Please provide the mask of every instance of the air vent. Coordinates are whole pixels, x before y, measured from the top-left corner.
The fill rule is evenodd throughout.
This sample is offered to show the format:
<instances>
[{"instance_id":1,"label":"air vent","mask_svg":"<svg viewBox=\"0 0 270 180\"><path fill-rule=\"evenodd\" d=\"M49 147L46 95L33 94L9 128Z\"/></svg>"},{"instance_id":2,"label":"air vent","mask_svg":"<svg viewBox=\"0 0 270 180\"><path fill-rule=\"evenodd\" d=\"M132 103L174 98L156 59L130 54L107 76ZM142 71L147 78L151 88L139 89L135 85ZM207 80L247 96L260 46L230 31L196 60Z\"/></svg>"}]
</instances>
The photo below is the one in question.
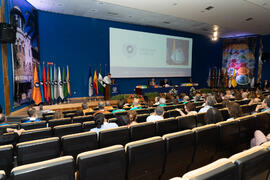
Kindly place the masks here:
<instances>
[{"instance_id":1,"label":"air vent","mask_svg":"<svg viewBox=\"0 0 270 180\"><path fill-rule=\"evenodd\" d=\"M205 8L205 10L209 10L208 11L214 8L213 6L209 6Z\"/></svg>"},{"instance_id":2,"label":"air vent","mask_svg":"<svg viewBox=\"0 0 270 180\"><path fill-rule=\"evenodd\" d=\"M118 13L112 12L108 12L107 14L109 15L116 16L118 15Z\"/></svg>"},{"instance_id":3,"label":"air vent","mask_svg":"<svg viewBox=\"0 0 270 180\"><path fill-rule=\"evenodd\" d=\"M251 17L248 18L244 20L246 21L250 21L254 19Z\"/></svg>"},{"instance_id":4,"label":"air vent","mask_svg":"<svg viewBox=\"0 0 270 180\"><path fill-rule=\"evenodd\" d=\"M168 21L163 21L164 24L170 24L170 22Z\"/></svg>"}]
</instances>

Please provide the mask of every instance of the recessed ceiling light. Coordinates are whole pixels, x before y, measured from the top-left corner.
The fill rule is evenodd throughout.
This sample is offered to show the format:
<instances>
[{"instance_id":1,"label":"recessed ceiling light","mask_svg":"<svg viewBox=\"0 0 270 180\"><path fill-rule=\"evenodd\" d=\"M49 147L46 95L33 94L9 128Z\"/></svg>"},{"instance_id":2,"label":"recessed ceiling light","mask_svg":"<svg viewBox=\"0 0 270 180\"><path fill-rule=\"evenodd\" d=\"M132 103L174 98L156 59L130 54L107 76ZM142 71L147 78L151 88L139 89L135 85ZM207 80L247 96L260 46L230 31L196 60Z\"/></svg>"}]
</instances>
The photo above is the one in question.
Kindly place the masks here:
<instances>
[{"instance_id":1,"label":"recessed ceiling light","mask_svg":"<svg viewBox=\"0 0 270 180\"><path fill-rule=\"evenodd\" d=\"M219 27L218 25L214 25L213 28L214 31L218 31Z\"/></svg>"},{"instance_id":2,"label":"recessed ceiling light","mask_svg":"<svg viewBox=\"0 0 270 180\"><path fill-rule=\"evenodd\" d=\"M168 21L163 21L164 24L170 24L170 22Z\"/></svg>"},{"instance_id":3,"label":"recessed ceiling light","mask_svg":"<svg viewBox=\"0 0 270 180\"><path fill-rule=\"evenodd\" d=\"M178 3L173 3L173 7L174 6L178 5Z\"/></svg>"},{"instance_id":4,"label":"recessed ceiling light","mask_svg":"<svg viewBox=\"0 0 270 180\"><path fill-rule=\"evenodd\" d=\"M92 9L91 12L97 12L97 9Z\"/></svg>"},{"instance_id":5,"label":"recessed ceiling light","mask_svg":"<svg viewBox=\"0 0 270 180\"><path fill-rule=\"evenodd\" d=\"M214 8L213 6L209 6L205 8L205 10L209 10L208 11Z\"/></svg>"},{"instance_id":6,"label":"recessed ceiling light","mask_svg":"<svg viewBox=\"0 0 270 180\"><path fill-rule=\"evenodd\" d=\"M218 36L218 32L216 30L214 33L213 31L213 36L216 37Z\"/></svg>"},{"instance_id":7,"label":"recessed ceiling light","mask_svg":"<svg viewBox=\"0 0 270 180\"><path fill-rule=\"evenodd\" d=\"M132 18L131 14L130 16L127 17Z\"/></svg>"},{"instance_id":8,"label":"recessed ceiling light","mask_svg":"<svg viewBox=\"0 0 270 180\"><path fill-rule=\"evenodd\" d=\"M118 13L112 12L108 12L107 14L114 16L118 15Z\"/></svg>"},{"instance_id":9,"label":"recessed ceiling light","mask_svg":"<svg viewBox=\"0 0 270 180\"><path fill-rule=\"evenodd\" d=\"M250 21L254 19L251 17L248 18L244 20L246 21Z\"/></svg>"}]
</instances>

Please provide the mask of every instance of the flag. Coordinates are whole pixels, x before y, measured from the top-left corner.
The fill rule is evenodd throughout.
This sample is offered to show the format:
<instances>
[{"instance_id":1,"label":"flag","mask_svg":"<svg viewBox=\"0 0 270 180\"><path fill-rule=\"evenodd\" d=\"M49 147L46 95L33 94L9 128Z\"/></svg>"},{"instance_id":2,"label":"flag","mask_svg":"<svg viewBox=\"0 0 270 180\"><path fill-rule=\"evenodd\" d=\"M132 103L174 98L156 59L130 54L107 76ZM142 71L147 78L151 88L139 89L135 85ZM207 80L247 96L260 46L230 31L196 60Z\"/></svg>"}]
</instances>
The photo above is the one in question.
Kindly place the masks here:
<instances>
[{"instance_id":1,"label":"flag","mask_svg":"<svg viewBox=\"0 0 270 180\"><path fill-rule=\"evenodd\" d=\"M89 91L88 94L90 98L93 94L93 85L92 78L91 67L90 65L89 79Z\"/></svg>"},{"instance_id":2,"label":"flag","mask_svg":"<svg viewBox=\"0 0 270 180\"><path fill-rule=\"evenodd\" d=\"M228 87L231 88L232 84L232 77L231 72L229 72L228 79Z\"/></svg>"},{"instance_id":3,"label":"flag","mask_svg":"<svg viewBox=\"0 0 270 180\"><path fill-rule=\"evenodd\" d=\"M95 64L95 69L93 81L93 86L95 90L95 94L97 97L98 91L98 84L97 75L96 66Z\"/></svg>"},{"instance_id":4,"label":"flag","mask_svg":"<svg viewBox=\"0 0 270 180\"><path fill-rule=\"evenodd\" d=\"M34 67L34 73L33 86L32 97L36 105L40 104L42 101L41 93L39 83L38 74L36 64Z\"/></svg>"},{"instance_id":5,"label":"flag","mask_svg":"<svg viewBox=\"0 0 270 180\"><path fill-rule=\"evenodd\" d=\"M98 76L98 90L102 95L103 93L103 87L104 89L103 84L103 80L102 75L101 64L100 66L100 70Z\"/></svg>"},{"instance_id":6,"label":"flag","mask_svg":"<svg viewBox=\"0 0 270 180\"><path fill-rule=\"evenodd\" d=\"M225 86L224 84L225 88L227 88L229 87L229 82L227 68L225 71Z\"/></svg>"},{"instance_id":7,"label":"flag","mask_svg":"<svg viewBox=\"0 0 270 180\"><path fill-rule=\"evenodd\" d=\"M217 87L221 87L221 70L219 68L218 72L218 76L217 79L218 77L217 83Z\"/></svg>"},{"instance_id":8,"label":"flag","mask_svg":"<svg viewBox=\"0 0 270 180\"><path fill-rule=\"evenodd\" d=\"M59 66L58 68L58 91L59 97L63 100L64 99L63 90L63 83L61 77L61 71Z\"/></svg>"},{"instance_id":9,"label":"flag","mask_svg":"<svg viewBox=\"0 0 270 180\"><path fill-rule=\"evenodd\" d=\"M67 85L68 95L71 95L70 87L70 83L69 72L69 68L67 64L67 74L66 79Z\"/></svg>"},{"instance_id":10,"label":"flag","mask_svg":"<svg viewBox=\"0 0 270 180\"><path fill-rule=\"evenodd\" d=\"M215 68L215 87L219 86L218 85L218 70L216 66Z\"/></svg>"},{"instance_id":11,"label":"flag","mask_svg":"<svg viewBox=\"0 0 270 180\"><path fill-rule=\"evenodd\" d=\"M54 65L54 94L55 100L57 100L59 96L58 89L58 83L57 72L56 65Z\"/></svg>"},{"instance_id":12,"label":"flag","mask_svg":"<svg viewBox=\"0 0 270 180\"><path fill-rule=\"evenodd\" d=\"M66 76L65 67L63 67L62 79L63 85L63 92L64 98L67 98L68 94L67 84L66 80Z\"/></svg>"},{"instance_id":13,"label":"flag","mask_svg":"<svg viewBox=\"0 0 270 180\"><path fill-rule=\"evenodd\" d=\"M51 94L51 99L54 100L55 99L54 94L54 83L53 78L52 67L51 65L49 69L50 71L50 80Z\"/></svg>"},{"instance_id":14,"label":"flag","mask_svg":"<svg viewBox=\"0 0 270 180\"><path fill-rule=\"evenodd\" d=\"M51 97L51 91L50 82L50 78L49 67L47 63L47 89L48 103L50 101Z\"/></svg>"},{"instance_id":15,"label":"flag","mask_svg":"<svg viewBox=\"0 0 270 180\"><path fill-rule=\"evenodd\" d=\"M234 88L237 86L236 77L236 75L235 70L233 71L232 82L231 83Z\"/></svg>"},{"instance_id":16,"label":"flag","mask_svg":"<svg viewBox=\"0 0 270 180\"><path fill-rule=\"evenodd\" d=\"M44 99L48 102L47 86L46 75L45 66L43 61L43 83L44 95Z\"/></svg>"},{"instance_id":17,"label":"flag","mask_svg":"<svg viewBox=\"0 0 270 180\"><path fill-rule=\"evenodd\" d=\"M209 72L207 83L208 87L212 86L211 85L211 69L210 67Z\"/></svg>"},{"instance_id":18,"label":"flag","mask_svg":"<svg viewBox=\"0 0 270 180\"><path fill-rule=\"evenodd\" d=\"M39 76L40 90L41 94L42 102L44 102L44 95L43 88L42 75L42 70L40 62L39 65Z\"/></svg>"}]
</instances>

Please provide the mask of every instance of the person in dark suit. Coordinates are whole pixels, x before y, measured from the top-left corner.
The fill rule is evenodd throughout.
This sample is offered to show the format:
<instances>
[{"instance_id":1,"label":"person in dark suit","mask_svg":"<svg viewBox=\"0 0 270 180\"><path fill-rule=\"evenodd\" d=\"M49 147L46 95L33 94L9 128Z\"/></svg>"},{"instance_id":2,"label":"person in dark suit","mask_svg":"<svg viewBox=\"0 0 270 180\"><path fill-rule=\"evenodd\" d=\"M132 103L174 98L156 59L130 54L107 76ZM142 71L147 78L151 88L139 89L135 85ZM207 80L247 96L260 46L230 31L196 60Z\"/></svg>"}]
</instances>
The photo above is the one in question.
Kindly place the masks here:
<instances>
[{"instance_id":1,"label":"person in dark suit","mask_svg":"<svg viewBox=\"0 0 270 180\"><path fill-rule=\"evenodd\" d=\"M169 83L167 78L165 78L165 79L160 81L160 86L165 87L169 86Z\"/></svg>"}]
</instances>

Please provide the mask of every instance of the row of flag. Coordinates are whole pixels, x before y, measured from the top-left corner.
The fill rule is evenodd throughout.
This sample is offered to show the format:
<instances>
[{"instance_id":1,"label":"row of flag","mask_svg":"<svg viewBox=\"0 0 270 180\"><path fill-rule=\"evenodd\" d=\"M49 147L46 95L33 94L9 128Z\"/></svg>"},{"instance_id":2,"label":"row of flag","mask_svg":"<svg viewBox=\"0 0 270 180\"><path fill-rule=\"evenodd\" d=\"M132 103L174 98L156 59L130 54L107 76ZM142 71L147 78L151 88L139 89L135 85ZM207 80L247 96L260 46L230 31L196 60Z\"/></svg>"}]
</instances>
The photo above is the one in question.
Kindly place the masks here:
<instances>
[{"instance_id":1,"label":"row of flag","mask_svg":"<svg viewBox=\"0 0 270 180\"><path fill-rule=\"evenodd\" d=\"M60 67L56 67L52 62L48 62L47 64L47 68L45 68L45 64L43 62L43 66L41 69L41 64L37 65L34 66L34 71L33 86L32 97L34 102L38 105L38 104L48 102L48 103L57 101L60 99L61 101L68 97L71 93L70 90L69 71L69 67L63 67L62 70L62 75L61 73L61 69Z\"/></svg>"},{"instance_id":2,"label":"row of flag","mask_svg":"<svg viewBox=\"0 0 270 180\"><path fill-rule=\"evenodd\" d=\"M104 81L103 83L103 79L101 66L100 64L98 76L97 73L97 69L95 64L95 69L93 78L92 79L91 67L90 65L89 80L89 89L88 93L89 97L93 96L94 94L94 90L95 92L95 96L96 96L100 93L102 96L103 94L103 90L105 86Z\"/></svg>"},{"instance_id":3,"label":"row of flag","mask_svg":"<svg viewBox=\"0 0 270 180\"><path fill-rule=\"evenodd\" d=\"M235 88L237 86L236 75L236 71L234 70L232 75L225 70L225 74L223 70L224 69L218 69L215 67L216 68L209 69L209 74L207 82L208 87L214 88L212 87L219 88L223 87L227 88L231 88L231 87Z\"/></svg>"}]
</instances>

